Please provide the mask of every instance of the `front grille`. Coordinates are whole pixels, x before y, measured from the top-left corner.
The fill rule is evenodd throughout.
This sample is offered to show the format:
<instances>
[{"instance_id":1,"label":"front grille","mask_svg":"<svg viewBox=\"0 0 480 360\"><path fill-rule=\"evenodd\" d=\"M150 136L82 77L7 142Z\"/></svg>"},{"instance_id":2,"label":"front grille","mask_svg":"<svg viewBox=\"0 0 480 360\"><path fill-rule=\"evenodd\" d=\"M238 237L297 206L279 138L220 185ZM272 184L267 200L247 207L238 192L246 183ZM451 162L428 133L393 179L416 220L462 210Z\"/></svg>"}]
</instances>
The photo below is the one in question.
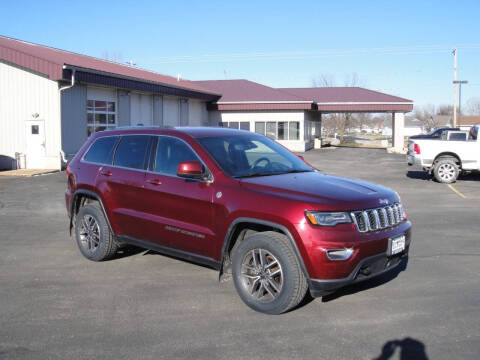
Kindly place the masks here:
<instances>
[{"instance_id":1,"label":"front grille","mask_svg":"<svg viewBox=\"0 0 480 360\"><path fill-rule=\"evenodd\" d=\"M351 215L359 232L370 232L388 228L398 225L403 219L403 206L399 203L394 203L396 204L378 208L352 212Z\"/></svg>"}]
</instances>

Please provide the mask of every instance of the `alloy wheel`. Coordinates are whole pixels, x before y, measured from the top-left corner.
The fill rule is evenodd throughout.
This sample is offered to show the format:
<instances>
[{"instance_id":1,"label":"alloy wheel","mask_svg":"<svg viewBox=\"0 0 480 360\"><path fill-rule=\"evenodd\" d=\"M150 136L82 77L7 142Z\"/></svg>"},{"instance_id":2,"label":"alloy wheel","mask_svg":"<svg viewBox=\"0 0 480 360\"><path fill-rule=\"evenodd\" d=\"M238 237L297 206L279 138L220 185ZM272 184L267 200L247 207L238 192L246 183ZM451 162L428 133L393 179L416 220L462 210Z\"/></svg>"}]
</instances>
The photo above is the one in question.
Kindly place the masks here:
<instances>
[{"instance_id":1,"label":"alloy wheel","mask_svg":"<svg viewBox=\"0 0 480 360\"><path fill-rule=\"evenodd\" d=\"M264 249L257 248L251 250L244 256L241 267L241 282L248 294L256 300L265 303L273 301L278 297L282 290L284 278L281 265L277 258L270 252Z\"/></svg>"},{"instance_id":2,"label":"alloy wheel","mask_svg":"<svg viewBox=\"0 0 480 360\"><path fill-rule=\"evenodd\" d=\"M438 173L441 179L448 182L449 181L453 180L455 177L456 171L455 167L451 164L445 163L440 166L438 170Z\"/></svg>"},{"instance_id":3,"label":"alloy wheel","mask_svg":"<svg viewBox=\"0 0 480 360\"><path fill-rule=\"evenodd\" d=\"M95 252L98 248L100 243L100 228L98 223L94 217L90 215L86 214L82 218L79 232L80 242L83 248L87 251L91 253Z\"/></svg>"}]
</instances>

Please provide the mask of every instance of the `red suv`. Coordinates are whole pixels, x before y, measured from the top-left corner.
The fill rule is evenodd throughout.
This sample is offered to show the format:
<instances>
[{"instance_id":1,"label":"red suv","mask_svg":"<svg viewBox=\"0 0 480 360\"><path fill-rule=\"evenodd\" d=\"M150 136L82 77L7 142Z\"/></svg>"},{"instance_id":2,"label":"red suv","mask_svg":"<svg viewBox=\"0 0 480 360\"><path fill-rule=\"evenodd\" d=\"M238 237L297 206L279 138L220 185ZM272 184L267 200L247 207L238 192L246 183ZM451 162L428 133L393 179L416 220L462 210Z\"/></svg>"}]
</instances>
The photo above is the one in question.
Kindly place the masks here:
<instances>
[{"instance_id":1,"label":"red suv","mask_svg":"<svg viewBox=\"0 0 480 360\"><path fill-rule=\"evenodd\" d=\"M271 139L251 132L218 128L130 128L96 133L88 140L69 165L66 205L70 220L70 229L75 229L76 240L83 255L90 260L99 261L111 258L120 246L131 244L200 263L219 270L221 274L231 274L240 297L250 307L263 313L278 314L297 306L308 289L313 297L323 296L349 284L374 277L398 266L409 251L411 225L396 193L390 189L365 182L322 174L298 157Z\"/></svg>"}]
</instances>

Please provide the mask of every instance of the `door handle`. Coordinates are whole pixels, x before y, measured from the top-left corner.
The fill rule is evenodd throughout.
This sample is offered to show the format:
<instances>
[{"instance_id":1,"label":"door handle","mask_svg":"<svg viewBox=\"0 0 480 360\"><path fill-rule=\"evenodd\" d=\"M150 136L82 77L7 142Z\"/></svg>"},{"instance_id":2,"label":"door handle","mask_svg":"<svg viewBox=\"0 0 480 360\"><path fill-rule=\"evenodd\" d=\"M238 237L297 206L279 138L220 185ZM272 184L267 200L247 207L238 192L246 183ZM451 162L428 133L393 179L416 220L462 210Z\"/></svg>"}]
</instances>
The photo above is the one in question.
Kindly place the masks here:
<instances>
[{"instance_id":1,"label":"door handle","mask_svg":"<svg viewBox=\"0 0 480 360\"><path fill-rule=\"evenodd\" d=\"M160 185L163 183L158 179L148 179L150 180L145 180L149 183L153 185Z\"/></svg>"},{"instance_id":2,"label":"door handle","mask_svg":"<svg viewBox=\"0 0 480 360\"><path fill-rule=\"evenodd\" d=\"M100 173L101 175L109 177L113 175L113 174L112 172L107 170L108 171L103 171Z\"/></svg>"}]
</instances>

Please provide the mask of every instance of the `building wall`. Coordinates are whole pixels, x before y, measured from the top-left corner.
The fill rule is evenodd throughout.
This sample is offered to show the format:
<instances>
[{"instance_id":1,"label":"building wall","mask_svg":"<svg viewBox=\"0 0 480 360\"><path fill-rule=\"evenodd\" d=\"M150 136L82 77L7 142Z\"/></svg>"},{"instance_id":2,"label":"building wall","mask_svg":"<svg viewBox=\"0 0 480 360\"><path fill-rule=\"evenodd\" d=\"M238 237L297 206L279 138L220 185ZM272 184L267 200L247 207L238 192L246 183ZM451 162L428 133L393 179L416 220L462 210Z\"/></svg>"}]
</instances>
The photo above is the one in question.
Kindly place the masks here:
<instances>
[{"instance_id":1,"label":"building wall","mask_svg":"<svg viewBox=\"0 0 480 360\"><path fill-rule=\"evenodd\" d=\"M38 120L44 120L45 126L45 144L46 154L44 167L55 169L60 168L61 129L60 124L60 98L57 82L29 71L1 62L0 64L0 168L10 168L16 152L26 153L26 121L36 119L31 115L38 114Z\"/></svg>"},{"instance_id":2,"label":"building wall","mask_svg":"<svg viewBox=\"0 0 480 360\"><path fill-rule=\"evenodd\" d=\"M171 97L163 96L163 126L180 126L180 114L179 99L175 97Z\"/></svg>"},{"instance_id":3,"label":"building wall","mask_svg":"<svg viewBox=\"0 0 480 360\"><path fill-rule=\"evenodd\" d=\"M87 114L86 110L87 98L87 87L83 85L77 85L61 92L61 115L62 123L61 127L62 135L62 149L67 159L70 159L80 148L87 139Z\"/></svg>"},{"instance_id":4,"label":"building wall","mask_svg":"<svg viewBox=\"0 0 480 360\"><path fill-rule=\"evenodd\" d=\"M208 113L207 108L205 103L197 100L191 100L191 98L188 102L189 107L189 111L188 113L189 117L188 124L191 126L208 126L209 124Z\"/></svg>"},{"instance_id":5,"label":"building wall","mask_svg":"<svg viewBox=\"0 0 480 360\"><path fill-rule=\"evenodd\" d=\"M222 122L250 122L250 131L255 131L255 122L259 121L264 122L286 122L295 121L299 122L299 140L276 140L281 144L285 146L292 151L303 152L314 146L313 143L309 138L306 142L303 137L305 132L304 123L306 115L306 111L289 111L284 110L280 111L209 111L209 122L210 126L217 126Z\"/></svg>"}]
</instances>

